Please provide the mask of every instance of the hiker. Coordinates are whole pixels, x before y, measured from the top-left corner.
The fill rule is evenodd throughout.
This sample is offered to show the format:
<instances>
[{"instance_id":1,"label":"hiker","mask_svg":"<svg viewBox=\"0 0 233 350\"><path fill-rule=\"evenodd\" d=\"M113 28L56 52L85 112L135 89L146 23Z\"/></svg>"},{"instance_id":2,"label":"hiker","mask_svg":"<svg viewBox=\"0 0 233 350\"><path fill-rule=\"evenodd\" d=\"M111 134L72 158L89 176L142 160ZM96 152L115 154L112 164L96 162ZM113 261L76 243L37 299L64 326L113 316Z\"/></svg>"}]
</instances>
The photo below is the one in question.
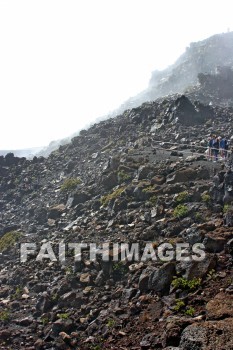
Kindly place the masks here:
<instances>
[{"instance_id":1,"label":"hiker","mask_svg":"<svg viewBox=\"0 0 233 350\"><path fill-rule=\"evenodd\" d=\"M212 159L212 152L213 142L213 138L211 135L209 138L208 136L208 140L207 155L207 159L210 160Z\"/></svg>"},{"instance_id":2,"label":"hiker","mask_svg":"<svg viewBox=\"0 0 233 350\"><path fill-rule=\"evenodd\" d=\"M226 138L221 138L220 136L219 140L219 144L220 152L219 150L220 156L221 158L226 159L227 157L228 146L228 142Z\"/></svg>"},{"instance_id":3,"label":"hiker","mask_svg":"<svg viewBox=\"0 0 233 350\"><path fill-rule=\"evenodd\" d=\"M213 149L212 147L213 151L214 161L215 163L218 159L219 149L219 138L215 136L213 142Z\"/></svg>"}]
</instances>

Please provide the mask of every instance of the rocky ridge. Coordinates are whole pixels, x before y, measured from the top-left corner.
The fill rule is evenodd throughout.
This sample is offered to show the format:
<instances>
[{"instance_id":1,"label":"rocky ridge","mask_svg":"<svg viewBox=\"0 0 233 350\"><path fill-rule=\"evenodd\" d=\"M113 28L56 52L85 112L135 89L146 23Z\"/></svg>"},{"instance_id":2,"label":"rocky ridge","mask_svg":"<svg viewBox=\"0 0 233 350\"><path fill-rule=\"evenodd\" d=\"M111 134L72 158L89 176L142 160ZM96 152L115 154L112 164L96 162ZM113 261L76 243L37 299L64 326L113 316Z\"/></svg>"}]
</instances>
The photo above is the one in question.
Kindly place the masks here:
<instances>
[{"instance_id":1,"label":"rocky ridge","mask_svg":"<svg viewBox=\"0 0 233 350\"><path fill-rule=\"evenodd\" d=\"M145 102L146 101L151 101L169 95L186 93L187 89L195 89L199 90L200 86L200 75L214 75L220 72L218 67L227 67L226 69L233 69L233 32L226 32L228 33L217 34L198 42L192 42L186 50L178 59L175 63L164 70L152 72L151 78L147 88L142 92L126 101L122 105L117 111L117 113L121 113L126 109L136 107ZM232 99L232 81L229 90L226 83L220 93L224 95L216 100L216 93L219 86L217 81L214 81L209 94L205 91L198 97L201 97L200 102L208 104L210 102L220 104L225 104L231 100L227 97L230 93Z\"/></svg>"}]
</instances>

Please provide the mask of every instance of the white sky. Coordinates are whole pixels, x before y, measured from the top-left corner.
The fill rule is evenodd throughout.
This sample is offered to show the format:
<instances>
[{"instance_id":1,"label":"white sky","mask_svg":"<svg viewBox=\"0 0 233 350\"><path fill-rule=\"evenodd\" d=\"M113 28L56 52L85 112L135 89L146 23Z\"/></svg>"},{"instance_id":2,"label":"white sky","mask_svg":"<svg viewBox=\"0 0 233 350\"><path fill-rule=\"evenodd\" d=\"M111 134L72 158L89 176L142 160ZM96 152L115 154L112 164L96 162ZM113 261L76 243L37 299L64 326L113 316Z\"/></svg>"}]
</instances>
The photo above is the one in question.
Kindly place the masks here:
<instances>
[{"instance_id":1,"label":"white sky","mask_svg":"<svg viewBox=\"0 0 233 350\"><path fill-rule=\"evenodd\" d=\"M156 69L162 69L173 63L191 42L200 40L216 33L226 32L228 28L233 31L233 0L198 0L194 1L186 0L0 0L0 149L12 149L46 145L53 140L70 135L98 117L117 107L124 101L147 87L151 72Z\"/></svg>"}]
</instances>

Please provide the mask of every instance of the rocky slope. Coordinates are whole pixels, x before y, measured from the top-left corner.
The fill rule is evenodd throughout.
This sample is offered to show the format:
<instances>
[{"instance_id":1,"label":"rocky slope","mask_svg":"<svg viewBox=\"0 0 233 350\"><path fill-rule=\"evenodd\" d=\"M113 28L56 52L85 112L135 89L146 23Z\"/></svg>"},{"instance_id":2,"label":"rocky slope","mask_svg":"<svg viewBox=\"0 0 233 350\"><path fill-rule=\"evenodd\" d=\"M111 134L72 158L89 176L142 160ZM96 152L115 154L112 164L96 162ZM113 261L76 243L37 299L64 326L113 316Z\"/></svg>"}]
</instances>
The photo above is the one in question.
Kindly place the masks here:
<instances>
[{"instance_id":1,"label":"rocky slope","mask_svg":"<svg viewBox=\"0 0 233 350\"><path fill-rule=\"evenodd\" d=\"M213 132L229 138L233 135L233 108L204 106L200 102L192 103L186 96L174 96L169 98L146 103L139 107L126 111L117 117L101 122L82 132L68 144L61 147L47 158L35 157L31 160L14 157L13 153L0 158L0 282L0 349L9 350L28 349L91 349L137 349L196 350L233 349L232 328L233 324L232 251L233 226L231 202L233 198L230 189L233 184L232 176L224 162L209 162L204 155L207 136ZM50 241L58 258L58 243L86 243L95 242L100 247L103 242L118 243L139 243L141 252L147 243L153 243L154 250L164 241L174 247L178 243L201 243L205 244L206 258L202 261L163 261L159 259L145 261L103 262L99 254L97 261L90 261L88 249L84 250L81 262L74 262L73 251L68 249L66 261L36 260L40 245ZM37 251L25 262L20 262L19 248L22 242L37 243Z\"/></svg>"}]
</instances>

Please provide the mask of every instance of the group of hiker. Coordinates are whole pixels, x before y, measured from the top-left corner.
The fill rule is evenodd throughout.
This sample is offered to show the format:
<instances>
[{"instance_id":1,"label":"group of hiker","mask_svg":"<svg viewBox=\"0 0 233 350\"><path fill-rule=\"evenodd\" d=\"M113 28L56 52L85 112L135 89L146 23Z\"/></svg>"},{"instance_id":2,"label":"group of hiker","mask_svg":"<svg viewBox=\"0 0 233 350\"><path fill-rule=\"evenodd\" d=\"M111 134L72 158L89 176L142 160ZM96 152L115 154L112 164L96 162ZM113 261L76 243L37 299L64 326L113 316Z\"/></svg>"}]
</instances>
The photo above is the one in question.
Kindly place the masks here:
<instances>
[{"instance_id":1,"label":"group of hiker","mask_svg":"<svg viewBox=\"0 0 233 350\"><path fill-rule=\"evenodd\" d=\"M211 160L215 162L221 159L222 160L227 160L228 158L228 153L229 145L228 140L224 137L213 135L208 138L208 142L207 155L208 160Z\"/></svg>"}]
</instances>

